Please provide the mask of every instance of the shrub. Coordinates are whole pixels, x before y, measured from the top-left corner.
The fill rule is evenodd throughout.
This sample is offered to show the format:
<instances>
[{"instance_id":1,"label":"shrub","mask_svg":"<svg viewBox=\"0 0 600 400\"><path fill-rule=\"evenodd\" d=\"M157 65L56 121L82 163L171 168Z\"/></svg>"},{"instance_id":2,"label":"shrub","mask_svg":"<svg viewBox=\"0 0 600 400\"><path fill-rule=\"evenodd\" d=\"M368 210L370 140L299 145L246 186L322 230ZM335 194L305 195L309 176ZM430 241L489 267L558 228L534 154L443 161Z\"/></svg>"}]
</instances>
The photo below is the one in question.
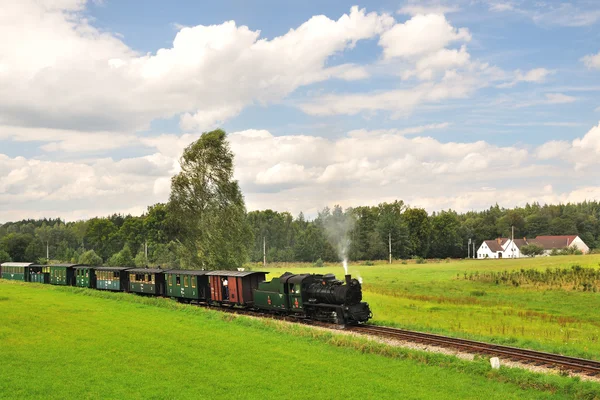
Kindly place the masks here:
<instances>
[{"instance_id":1,"label":"shrub","mask_svg":"<svg viewBox=\"0 0 600 400\"><path fill-rule=\"evenodd\" d=\"M94 250L90 250L85 252L79 256L78 261L78 263L87 265L96 266L102 265L103 261L101 257L96 254Z\"/></svg>"},{"instance_id":2,"label":"shrub","mask_svg":"<svg viewBox=\"0 0 600 400\"><path fill-rule=\"evenodd\" d=\"M107 263L110 266L131 267L135 267L135 262L131 251L129 246L125 245L123 249L119 252L110 257Z\"/></svg>"},{"instance_id":3,"label":"shrub","mask_svg":"<svg viewBox=\"0 0 600 400\"><path fill-rule=\"evenodd\" d=\"M324 263L322 259L320 258L318 259L317 259L313 265L315 266L313 267L318 267L320 268L324 266Z\"/></svg>"},{"instance_id":4,"label":"shrub","mask_svg":"<svg viewBox=\"0 0 600 400\"><path fill-rule=\"evenodd\" d=\"M426 264L427 262L424 258L420 257L416 257L415 261L417 265L418 264Z\"/></svg>"},{"instance_id":5,"label":"shrub","mask_svg":"<svg viewBox=\"0 0 600 400\"><path fill-rule=\"evenodd\" d=\"M362 264L365 266L372 266L375 264L371 261L366 261Z\"/></svg>"},{"instance_id":6,"label":"shrub","mask_svg":"<svg viewBox=\"0 0 600 400\"><path fill-rule=\"evenodd\" d=\"M0 250L0 263L9 262L13 261L9 254L5 251L4 250Z\"/></svg>"}]
</instances>

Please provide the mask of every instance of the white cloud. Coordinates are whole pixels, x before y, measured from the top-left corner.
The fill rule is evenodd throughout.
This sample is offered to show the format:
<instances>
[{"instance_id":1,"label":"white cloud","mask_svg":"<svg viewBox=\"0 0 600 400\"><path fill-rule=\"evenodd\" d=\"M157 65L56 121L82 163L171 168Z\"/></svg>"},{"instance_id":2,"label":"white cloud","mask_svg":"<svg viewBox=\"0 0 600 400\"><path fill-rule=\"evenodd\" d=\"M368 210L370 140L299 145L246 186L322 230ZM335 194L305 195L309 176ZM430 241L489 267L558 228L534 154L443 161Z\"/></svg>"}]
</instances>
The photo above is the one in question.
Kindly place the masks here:
<instances>
[{"instance_id":1,"label":"white cloud","mask_svg":"<svg viewBox=\"0 0 600 400\"><path fill-rule=\"evenodd\" d=\"M534 22L540 25L556 25L568 27L580 27L593 25L600 20L600 11L597 7L585 8L566 2L559 2L556 4L548 4L541 2L538 5L538 9L527 12L532 18Z\"/></svg>"},{"instance_id":2,"label":"white cloud","mask_svg":"<svg viewBox=\"0 0 600 400\"><path fill-rule=\"evenodd\" d=\"M44 142L40 149L49 152L84 153L89 152L100 152L139 145L139 140L134 134L117 134L114 132L84 132L71 130L67 130L44 128L38 128L0 125L0 140L9 140L17 142Z\"/></svg>"},{"instance_id":3,"label":"white cloud","mask_svg":"<svg viewBox=\"0 0 600 400\"><path fill-rule=\"evenodd\" d=\"M587 55L585 56L581 59L588 69L600 69L600 52L596 54Z\"/></svg>"},{"instance_id":4,"label":"white cloud","mask_svg":"<svg viewBox=\"0 0 600 400\"><path fill-rule=\"evenodd\" d=\"M431 211L450 207L462 211L485 208L495 202L508 207L534 201L549 202L589 199L600 193L600 188L587 185L588 179L568 172L578 168L597 167L600 159L600 124L573 142L559 141L549 142L531 152L522 146L497 146L484 141L468 142L445 142L423 135L448 128L449 123L433 123L427 125L391 130L355 130L335 139L303 135L276 136L265 130L249 130L232 133L228 137L235 155L235 174L244 192L249 209L264 208L312 213L324 206L338 203L344 206L371 204L400 198L415 206L426 207ZM102 213L143 211L148 204L168 199L170 178L178 169L177 161L183 148L198 136L186 135L165 135L155 138L138 138L139 142L157 151L147 156L116 160L111 158L71 162L45 161L0 155L0 219L5 221L24 217L59 216L70 218L91 217Z\"/></svg>"},{"instance_id":5,"label":"white cloud","mask_svg":"<svg viewBox=\"0 0 600 400\"><path fill-rule=\"evenodd\" d=\"M577 101L577 98L572 96L567 95L560 93L545 93L546 101L549 104L562 104L571 103Z\"/></svg>"},{"instance_id":6,"label":"white cloud","mask_svg":"<svg viewBox=\"0 0 600 400\"><path fill-rule=\"evenodd\" d=\"M546 160L555 159L567 161L574 166L576 170L580 170L590 167L597 167L600 162L600 123L588 131L583 137L574 139L572 142L562 141L551 141L540 146L536 151L536 156L540 159Z\"/></svg>"},{"instance_id":7,"label":"white cloud","mask_svg":"<svg viewBox=\"0 0 600 400\"><path fill-rule=\"evenodd\" d=\"M399 14L409 15L414 16L420 14L426 15L427 14L446 14L458 12L460 8L456 6L447 5L432 3L428 4L424 2L413 2L400 8L397 12Z\"/></svg>"},{"instance_id":8,"label":"white cloud","mask_svg":"<svg viewBox=\"0 0 600 400\"><path fill-rule=\"evenodd\" d=\"M547 77L554 72L544 68L536 68L528 71L524 73L520 70L516 70L514 73L514 79L510 82L504 83L497 86L500 88L509 88L514 86L520 82L541 83L545 82Z\"/></svg>"},{"instance_id":9,"label":"white cloud","mask_svg":"<svg viewBox=\"0 0 600 400\"><path fill-rule=\"evenodd\" d=\"M327 61L333 55L353 47L359 40L374 38L394 23L393 18L386 14L368 13L355 7L336 21L323 16L315 16L284 35L271 39L261 39L259 32L229 21L219 25L184 27L176 35L171 47L144 55L137 54L117 37L94 28L82 13L85 1L45 1L24 0L5 5L0 10L0 36L20 39L0 41L1 64L0 73L0 120L5 125L28 125L48 128L102 131L131 131L147 127L152 120L182 115L181 126L185 129L208 129L236 115L246 106L253 103L266 104L280 100L299 87L332 78L352 80L364 78L367 74L363 67L351 65L328 66Z\"/></svg>"},{"instance_id":10,"label":"white cloud","mask_svg":"<svg viewBox=\"0 0 600 400\"><path fill-rule=\"evenodd\" d=\"M511 2L507 2L503 3L491 3L489 6L489 10L495 12L500 12L511 11L515 10L515 5Z\"/></svg>"},{"instance_id":11,"label":"white cloud","mask_svg":"<svg viewBox=\"0 0 600 400\"><path fill-rule=\"evenodd\" d=\"M393 112L392 119L408 115L418 106L422 104L437 103L447 100L466 98L478 89L487 86L489 80L494 78L495 70L484 64L472 63L467 71L460 73L454 70L447 71L442 79L438 82L425 82L411 88L360 94L332 94L322 96L298 105L305 112L311 115L318 115L322 116L339 114L354 115L364 111L371 111L383 110Z\"/></svg>"},{"instance_id":12,"label":"white cloud","mask_svg":"<svg viewBox=\"0 0 600 400\"><path fill-rule=\"evenodd\" d=\"M471 41L471 34L467 28L463 28L457 29L451 26L443 14L433 14L423 15L419 14L404 23L397 24L382 34L379 43L382 47L384 52L384 57L388 59L396 57L414 57L433 53L443 49L450 43L458 41Z\"/></svg>"}]
</instances>

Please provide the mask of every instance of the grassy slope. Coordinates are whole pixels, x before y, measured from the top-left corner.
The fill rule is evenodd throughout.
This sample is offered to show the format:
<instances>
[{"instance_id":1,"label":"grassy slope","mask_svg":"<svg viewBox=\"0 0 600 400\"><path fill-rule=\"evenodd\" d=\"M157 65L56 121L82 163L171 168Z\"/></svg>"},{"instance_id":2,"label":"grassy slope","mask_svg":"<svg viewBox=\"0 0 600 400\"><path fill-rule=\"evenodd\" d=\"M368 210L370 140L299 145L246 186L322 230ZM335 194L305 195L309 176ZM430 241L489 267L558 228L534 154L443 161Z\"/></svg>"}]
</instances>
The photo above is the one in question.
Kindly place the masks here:
<instances>
[{"instance_id":1,"label":"grassy slope","mask_svg":"<svg viewBox=\"0 0 600 400\"><path fill-rule=\"evenodd\" d=\"M400 398L459 398L516 399L567 398L575 393L593 399L597 386L559 377L532 378L512 371L488 372L484 360L478 364L451 360L438 355L418 360L360 352L350 346L339 344L339 335L293 333L307 328L278 329L272 323L243 318L230 321L231 315L176 304L170 300L141 298L133 295L103 293L86 289L62 288L33 284L22 284L0 280L0 342L0 393L2 398L178 398ZM555 394L525 388L533 386L560 389ZM323 342L325 336L334 341L335 347ZM426 365L436 360L438 365Z\"/></svg>"},{"instance_id":2,"label":"grassy slope","mask_svg":"<svg viewBox=\"0 0 600 400\"><path fill-rule=\"evenodd\" d=\"M437 332L481 339L580 356L600 359L600 293L578 292L497 285L465 280L464 273L535 268L568 268L574 264L597 268L600 262L600 255L568 256L510 260L475 260L420 264L378 264L374 266L351 265L350 270L353 275L359 275L363 278L364 296L373 309L375 323ZM305 265L288 265L283 268L270 268L271 275L278 275L285 270L296 272L334 273L339 276L343 275L343 269L336 265L328 265L323 268L315 268ZM484 296L476 296L474 292L485 292Z\"/></svg>"}]
</instances>

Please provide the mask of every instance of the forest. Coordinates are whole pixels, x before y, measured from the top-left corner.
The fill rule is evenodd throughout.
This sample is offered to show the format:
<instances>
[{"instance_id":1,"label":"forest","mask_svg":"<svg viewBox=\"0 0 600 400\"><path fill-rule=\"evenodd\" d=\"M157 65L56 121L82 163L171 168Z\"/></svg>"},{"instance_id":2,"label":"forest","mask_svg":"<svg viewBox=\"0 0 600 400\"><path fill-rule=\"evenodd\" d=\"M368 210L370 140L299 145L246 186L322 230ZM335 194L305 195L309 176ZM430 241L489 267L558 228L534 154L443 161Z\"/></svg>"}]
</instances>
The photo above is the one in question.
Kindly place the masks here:
<instances>
[{"instance_id":1,"label":"forest","mask_svg":"<svg viewBox=\"0 0 600 400\"><path fill-rule=\"evenodd\" d=\"M423 209L411 207L400 200L391 203L342 209L338 206L324 209L312 218L307 218L301 213L295 217L289 213L270 210L250 211L245 214L246 236L239 240L246 249L245 255L246 261L259 262L263 260L263 240L265 245L267 262L298 262L339 261L338 254L328 239L325 226L327 219L333 216L342 216L352 221L349 232L350 244L348 255L350 260L374 260L387 259L390 235L393 259L424 258L462 258L467 256L468 238L474 239L477 247L483 240L510 236L513 225L516 237L534 237L540 235L564 235L577 234L593 249L597 247L600 233L600 202L550 205L529 204L524 207L506 209L495 205L486 210L460 213L451 210L429 213ZM185 240L188 230L181 226L180 219L171 217L168 204L151 205L142 216L116 214L83 221L66 222L60 219L24 220L0 224L0 261L65 262L127 266L161 265L170 267L203 268L196 262L190 261L186 264ZM233 268L231 264L222 268Z\"/></svg>"}]
</instances>

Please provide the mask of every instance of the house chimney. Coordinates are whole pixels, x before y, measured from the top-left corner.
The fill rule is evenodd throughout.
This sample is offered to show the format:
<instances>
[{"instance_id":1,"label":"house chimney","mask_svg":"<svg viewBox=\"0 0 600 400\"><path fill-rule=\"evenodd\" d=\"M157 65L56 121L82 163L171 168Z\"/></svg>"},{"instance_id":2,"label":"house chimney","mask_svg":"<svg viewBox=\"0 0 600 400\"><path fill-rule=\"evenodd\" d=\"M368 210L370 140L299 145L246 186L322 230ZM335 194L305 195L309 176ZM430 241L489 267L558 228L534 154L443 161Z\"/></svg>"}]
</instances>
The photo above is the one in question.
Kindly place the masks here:
<instances>
[{"instance_id":1,"label":"house chimney","mask_svg":"<svg viewBox=\"0 0 600 400\"><path fill-rule=\"evenodd\" d=\"M497 238L497 243L500 244L501 244L502 240L501 238Z\"/></svg>"}]
</instances>

